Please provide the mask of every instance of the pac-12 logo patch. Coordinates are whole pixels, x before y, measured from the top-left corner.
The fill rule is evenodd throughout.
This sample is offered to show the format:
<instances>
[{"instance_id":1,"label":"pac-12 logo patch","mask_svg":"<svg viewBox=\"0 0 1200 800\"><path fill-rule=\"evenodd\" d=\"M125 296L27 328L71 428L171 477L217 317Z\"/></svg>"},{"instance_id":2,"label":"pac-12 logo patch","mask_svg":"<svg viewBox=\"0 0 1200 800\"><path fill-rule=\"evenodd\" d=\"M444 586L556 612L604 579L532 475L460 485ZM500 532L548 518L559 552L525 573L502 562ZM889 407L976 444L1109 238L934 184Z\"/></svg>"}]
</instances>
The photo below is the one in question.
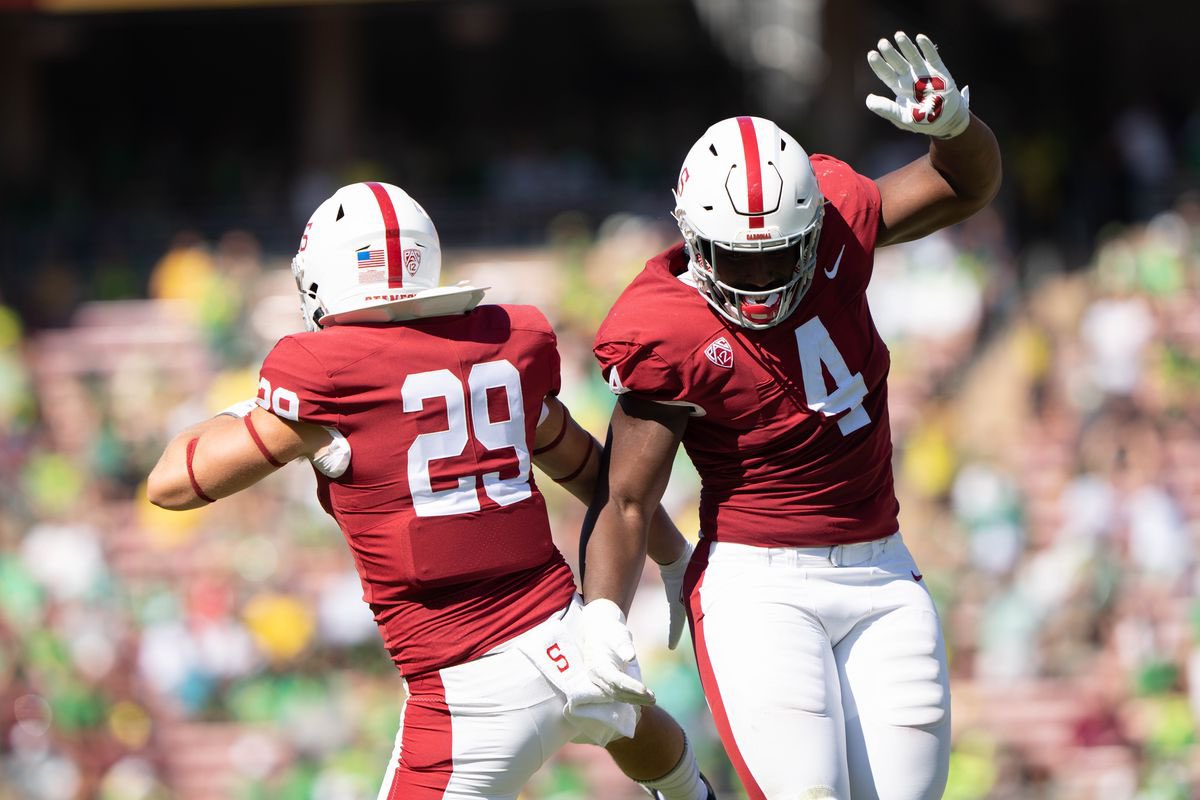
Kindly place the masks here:
<instances>
[{"instance_id":1,"label":"pac-12 logo patch","mask_svg":"<svg viewBox=\"0 0 1200 800\"><path fill-rule=\"evenodd\" d=\"M420 267L421 259L421 252L418 248L403 249L403 260L404 266L409 276L414 276Z\"/></svg>"},{"instance_id":2,"label":"pac-12 logo patch","mask_svg":"<svg viewBox=\"0 0 1200 800\"><path fill-rule=\"evenodd\" d=\"M733 367L733 352L729 343L726 338L722 336L710 343L704 351L707 358L713 363L719 367L730 369Z\"/></svg>"}]
</instances>

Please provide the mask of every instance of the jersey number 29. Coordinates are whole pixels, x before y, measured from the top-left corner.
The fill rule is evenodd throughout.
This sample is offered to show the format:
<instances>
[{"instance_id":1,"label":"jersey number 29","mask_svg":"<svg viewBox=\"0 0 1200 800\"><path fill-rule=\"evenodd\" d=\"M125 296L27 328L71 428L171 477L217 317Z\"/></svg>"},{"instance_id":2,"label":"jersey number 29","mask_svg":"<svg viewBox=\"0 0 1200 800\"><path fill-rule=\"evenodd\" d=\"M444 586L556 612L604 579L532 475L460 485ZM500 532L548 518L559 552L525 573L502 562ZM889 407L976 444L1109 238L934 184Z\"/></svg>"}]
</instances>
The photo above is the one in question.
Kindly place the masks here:
<instances>
[{"instance_id":1,"label":"jersey number 29","mask_svg":"<svg viewBox=\"0 0 1200 800\"><path fill-rule=\"evenodd\" d=\"M451 515L479 511L481 506L474 474L458 477L456 486L440 490L433 490L429 470L430 461L462 456L468 445L472 428L477 442L490 451L513 448L519 469L515 477L501 478L499 471L482 473L483 489L491 500L501 506L507 506L530 497L530 455L527 445L523 401L519 372L509 361L503 360L475 364L469 372L465 388L460 378L447 369L411 374L404 381L401 391L404 412L421 412L427 399L441 398L445 401L448 426L446 430L418 434L408 452L408 479L415 513L422 517ZM488 407L488 389L503 389L507 400L508 418L493 423ZM471 422L470 429L467 422L468 404Z\"/></svg>"}]
</instances>

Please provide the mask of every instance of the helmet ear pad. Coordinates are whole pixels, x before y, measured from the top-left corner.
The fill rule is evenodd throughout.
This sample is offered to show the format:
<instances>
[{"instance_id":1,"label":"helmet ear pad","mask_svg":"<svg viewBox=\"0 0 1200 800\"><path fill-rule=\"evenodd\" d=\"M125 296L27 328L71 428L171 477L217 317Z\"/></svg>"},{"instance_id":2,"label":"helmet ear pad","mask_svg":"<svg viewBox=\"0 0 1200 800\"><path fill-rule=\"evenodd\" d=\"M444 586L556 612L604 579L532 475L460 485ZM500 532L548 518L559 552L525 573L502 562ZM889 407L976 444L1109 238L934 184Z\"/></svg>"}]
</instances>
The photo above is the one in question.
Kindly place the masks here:
<instances>
[{"instance_id":1,"label":"helmet ear pad","mask_svg":"<svg viewBox=\"0 0 1200 800\"><path fill-rule=\"evenodd\" d=\"M735 117L713 124L693 146L685 159L674 191L676 204L674 216L690 253L689 268L699 291L718 313L735 323L751 329L764 329L779 324L793 312L811 284L823 214L823 198L808 155L793 138L769 120L755 117ZM716 266L722 251L742 253L768 252L797 247L796 267L788 280L781 285L753 291L738 289L721 280Z\"/></svg>"}]
</instances>

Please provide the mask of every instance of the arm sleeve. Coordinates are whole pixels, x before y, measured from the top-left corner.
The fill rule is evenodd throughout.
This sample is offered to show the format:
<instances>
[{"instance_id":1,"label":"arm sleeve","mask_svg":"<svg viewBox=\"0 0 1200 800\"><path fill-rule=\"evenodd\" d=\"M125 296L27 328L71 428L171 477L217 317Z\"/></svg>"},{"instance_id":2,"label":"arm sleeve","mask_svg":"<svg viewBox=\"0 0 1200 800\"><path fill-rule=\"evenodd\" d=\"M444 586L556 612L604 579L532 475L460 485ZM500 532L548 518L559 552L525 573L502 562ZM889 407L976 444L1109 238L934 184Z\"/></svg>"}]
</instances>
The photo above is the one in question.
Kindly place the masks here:
<instances>
[{"instance_id":1,"label":"arm sleeve","mask_svg":"<svg viewBox=\"0 0 1200 800\"><path fill-rule=\"evenodd\" d=\"M260 371L257 401L261 407L283 418L337 428L340 417L336 392L327 372L315 356L292 337L286 337L277 343L265 360Z\"/></svg>"}]
</instances>

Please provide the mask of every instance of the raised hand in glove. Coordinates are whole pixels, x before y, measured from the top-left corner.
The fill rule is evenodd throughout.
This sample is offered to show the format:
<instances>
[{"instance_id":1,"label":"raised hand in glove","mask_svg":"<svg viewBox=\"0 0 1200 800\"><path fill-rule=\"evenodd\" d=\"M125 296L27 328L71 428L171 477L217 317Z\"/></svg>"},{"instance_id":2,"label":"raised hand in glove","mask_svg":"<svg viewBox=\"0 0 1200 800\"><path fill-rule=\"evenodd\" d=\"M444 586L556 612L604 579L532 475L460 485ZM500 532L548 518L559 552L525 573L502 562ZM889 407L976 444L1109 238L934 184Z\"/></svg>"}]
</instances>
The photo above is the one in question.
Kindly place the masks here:
<instances>
[{"instance_id":1,"label":"raised hand in glove","mask_svg":"<svg viewBox=\"0 0 1200 800\"><path fill-rule=\"evenodd\" d=\"M867 96L866 105L872 111L902 129L941 138L952 138L962 133L970 124L969 93L966 87L960 91L942 61L933 42L923 34L917 34L915 45L904 32L896 32L895 47L886 39L879 40L878 49L868 52L868 63L876 75L895 95L894 99L872 94Z\"/></svg>"},{"instance_id":2,"label":"raised hand in glove","mask_svg":"<svg viewBox=\"0 0 1200 800\"><path fill-rule=\"evenodd\" d=\"M617 605L610 600L601 598L587 603L582 610L582 649L587 676L599 689L616 701L641 705L655 704L655 696L641 681L631 634L626 624L625 615Z\"/></svg>"}]
</instances>

